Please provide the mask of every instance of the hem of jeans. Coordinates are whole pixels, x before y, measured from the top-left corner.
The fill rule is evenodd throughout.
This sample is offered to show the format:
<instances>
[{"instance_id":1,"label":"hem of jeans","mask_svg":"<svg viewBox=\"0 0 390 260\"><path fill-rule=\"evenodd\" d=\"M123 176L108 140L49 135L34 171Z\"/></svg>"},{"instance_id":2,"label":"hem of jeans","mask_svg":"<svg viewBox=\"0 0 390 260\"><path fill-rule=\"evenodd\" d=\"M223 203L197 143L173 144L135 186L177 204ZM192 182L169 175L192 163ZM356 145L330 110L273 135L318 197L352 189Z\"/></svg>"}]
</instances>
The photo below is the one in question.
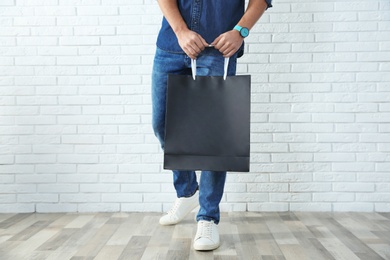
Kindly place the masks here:
<instances>
[{"instance_id":1,"label":"hem of jeans","mask_svg":"<svg viewBox=\"0 0 390 260\"><path fill-rule=\"evenodd\" d=\"M189 197L190 197L194 196L197 191L199 190L199 186L197 186L195 190Z\"/></svg>"},{"instance_id":2,"label":"hem of jeans","mask_svg":"<svg viewBox=\"0 0 390 260\"><path fill-rule=\"evenodd\" d=\"M208 222L212 221L215 222L213 223L217 225L219 224L219 220L217 220L213 218L205 216L199 216L201 217L197 217L196 220L198 222L202 220L206 221L210 221Z\"/></svg>"},{"instance_id":3,"label":"hem of jeans","mask_svg":"<svg viewBox=\"0 0 390 260\"><path fill-rule=\"evenodd\" d=\"M179 197L178 195L178 198L189 198L193 197L198 190L199 190L199 186L197 186L194 192L193 191L190 195L186 196L188 195L181 196Z\"/></svg>"}]
</instances>

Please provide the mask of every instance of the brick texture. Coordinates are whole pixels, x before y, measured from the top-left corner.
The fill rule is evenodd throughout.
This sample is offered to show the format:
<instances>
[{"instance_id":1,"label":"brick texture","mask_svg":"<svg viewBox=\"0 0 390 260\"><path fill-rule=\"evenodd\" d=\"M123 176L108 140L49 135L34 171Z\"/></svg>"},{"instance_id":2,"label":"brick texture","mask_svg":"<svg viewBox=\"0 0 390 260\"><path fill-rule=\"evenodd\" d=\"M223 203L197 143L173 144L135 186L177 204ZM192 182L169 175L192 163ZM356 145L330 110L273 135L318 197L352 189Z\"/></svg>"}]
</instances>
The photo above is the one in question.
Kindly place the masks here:
<instances>
[{"instance_id":1,"label":"brick texture","mask_svg":"<svg viewBox=\"0 0 390 260\"><path fill-rule=\"evenodd\" d=\"M151 128L150 77L156 38L162 16L155 0L1 0L0 5L0 212L164 211L168 209L175 196L170 173L162 169L162 152ZM239 60L238 74L252 74L251 173L229 173L221 207L222 211L390 211L390 5L388 0L274 0L274 7L268 10L246 41L246 55Z\"/></svg>"}]
</instances>

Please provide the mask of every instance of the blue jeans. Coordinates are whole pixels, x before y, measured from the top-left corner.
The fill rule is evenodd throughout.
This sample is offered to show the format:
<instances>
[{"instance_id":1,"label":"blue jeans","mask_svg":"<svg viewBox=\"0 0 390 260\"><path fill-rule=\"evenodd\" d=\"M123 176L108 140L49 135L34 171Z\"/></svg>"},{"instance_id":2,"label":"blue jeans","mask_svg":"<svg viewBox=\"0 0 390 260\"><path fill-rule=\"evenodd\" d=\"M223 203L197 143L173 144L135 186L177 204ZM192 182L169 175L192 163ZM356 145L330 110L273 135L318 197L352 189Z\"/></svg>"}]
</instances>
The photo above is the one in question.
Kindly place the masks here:
<instances>
[{"instance_id":1,"label":"blue jeans","mask_svg":"<svg viewBox=\"0 0 390 260\"><path fill-rule=\"evenodd\" d=\"M214 221L218 225L220 218L220 213L219 206L223 193L226 177L226 172L202 171L200 178L200 184L198 184L195 171L173 171L173 180L175 189L178 197L189 197L193 195L199 187L199 197L200 209L197 215L197 221L202 220ZM166 98L167 82L168 74L191 75L191 59L186 55L167 52L157 48L154 61L152 76L152 123L154 132L164 150L165 122ZM197 75L202 76L223 76L224 57L214 49L207 48L197 57ZM236 55L230 58L228 70L228 75L235 75L236 71Z\"/></svg>"}]
</instances>

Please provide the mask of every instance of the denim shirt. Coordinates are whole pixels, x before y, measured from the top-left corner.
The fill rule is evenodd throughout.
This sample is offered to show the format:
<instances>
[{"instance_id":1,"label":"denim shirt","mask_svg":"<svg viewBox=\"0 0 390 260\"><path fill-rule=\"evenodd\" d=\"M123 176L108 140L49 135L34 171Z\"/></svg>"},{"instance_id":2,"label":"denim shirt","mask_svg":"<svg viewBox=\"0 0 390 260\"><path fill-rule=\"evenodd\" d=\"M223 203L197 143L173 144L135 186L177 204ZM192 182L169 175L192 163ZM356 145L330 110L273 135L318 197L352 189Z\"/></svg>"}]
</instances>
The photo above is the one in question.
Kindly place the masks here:
<instances>
[{"instance_id":1,"label":"denim shirt","mask_svg":"<svg viewBox=\"0 0 390 260\"><path fill-rule=\"evenodd\" d=\"M202 36L207 43L211 43L221 34L233 29L242 17L245 11L245 0L178 0L177 3L181 14L189 29L196 32ZM161 49L170 52L183 54L184 52L179 45L176 36L165 17L163 17L162 25L157 40L157 46ZM238 57L243 56L243 44L238 52ZM272 6L272 0L265 0L267 4L267 9Z\"/></svg>"}]
</instances>

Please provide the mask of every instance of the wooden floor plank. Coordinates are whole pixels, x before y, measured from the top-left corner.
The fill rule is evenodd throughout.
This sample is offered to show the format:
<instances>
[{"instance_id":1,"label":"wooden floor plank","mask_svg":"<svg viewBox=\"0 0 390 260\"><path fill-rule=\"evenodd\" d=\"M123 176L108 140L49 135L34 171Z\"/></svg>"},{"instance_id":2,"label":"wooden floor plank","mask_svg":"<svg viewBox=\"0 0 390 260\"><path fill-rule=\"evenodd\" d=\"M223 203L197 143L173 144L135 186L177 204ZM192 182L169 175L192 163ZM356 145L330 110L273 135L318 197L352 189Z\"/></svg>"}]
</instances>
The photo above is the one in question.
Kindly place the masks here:
<instances>
[{"instance_id":1,"label":"wooden floor plank","mask_svg":"<svg viewBox=\"0 0 390 260\"><path fill-rule=\"evenodd\" d=\"M110 259L111 260L118 260L123 251L125 247L125 246L106 245L105 245L99 252L94 259L95 260L106 260Z\"/></svg>"},{"instance_id":2,"label":"wooden floor plank","mask_svg":"<svg viewBox=\"0 0 390 260\"><path fill-rule=\"evenodd\" d=\"M166 259L169 248L167 247L150 247L148 246L145 250L143 255L142 256L141 260L161 260Z\"/></svg>"},{"instance_id":3,"label":"wooden floor plank","mask_svg":"<svg viewBox=\"0 0 390 260\"><path fill-rule=\"evenodd\" d=\"M63 228L79 216L78 214L60 214L49 226L49 228Z\"/></svg>"},{"instance_id":4,"label":"wooden floor plank","mask_svg":"<svg viewBox=\"0 0 390 260\"><path fill-rule=\"evenodd\" d=\"M6 220L7 221L3 223L3 229L0 229L0 235L15 235L20 232L21 232L25 229L29 228L32 225L37 222L37 217L33 214L21 214L22 216L18 218L17 216L12 217Z\"/></svg>"},{"instance_id":5,"label":"wooden floor plank","mask_svg":"<svg viewBox=\"0 0 390 260\"><path fill-rule=\"evenodd\" d=\"M15 255L15 259L28 259L34 252L37 248L48 240L60 231L61 230L55 229L43 229L25 241L23 241L16 247L12 249L11 254Z\"/></svg>"},{"instance_id":6,"label":"wooden floor plank","mask_svg":"<svg viewBox=\"0 0 390 260\"><path fill-rule=\"evenodd\" d=\"M107 243L107 245L113 245L111 246L118 245L116 246L123 245L123 246L127 245L132 236L131 234L131 230L132 230L136 227L133 224L125 222L125 223L120 224L118 228L115 233L111 236Z\"/></svg>"},{"instance_id":7,"label":"wooden floor plank","mask_svg":"<svg viewBox=\"0 0 390 260\"><path fill-rule=\"evenodd\" d=\"M94 218L94 215L80 215L73 219L73 221L72 221L65 226L65 228L69 228L71 229L78 228L82 228L84 226Z\"/></svg>"},{"instance_id":8,"label":"wooden floor plank","mask_svg":"<svg viewBox=\"0 0 390 260\"><path fill-rule=\"evenodd\" d=\"M286 224L298 241L299 245L303 247L305 252L306 252L305 257L309 259L314 259L318 260L323 259L333 259L332 255L319 243L314 234L310 231L308 227L298 220L292 221L286 221Z\"/></svg>"},{"instance_id":9,"label":"wooden floor plank","mask_svg":"<svg viewBox=\"0 0 390 260\"><path fill-rule=\"evenodd\" d=\"M141 259L143 255L150 240L150 236L133 236L129 241L125 248L122 252L118 259L124 260L129 259Z\"/></svg>"},{"instance_id":10,"label":"wooden floor plank","mask_svg":"<svg viewBox=\"0 0 390 260\"><path fill-rule=\"evenodd\" d=\"M68 240L72 235L75 231L74 229L64 229L60 231L54 236L48 240L39 247L36 249L39 251L54 251L64 244L64 242Z\"/></svg>"},{"instance_id":11,"label":"wooden floor plank","mask_svg":"<svg viewBox=\"0 0 390 260\"><path fill-rule=\"evenodd\" d=\"M322 237L318 239L323 246L333 255L335 259L342 259L357 260L359 259L355 253L349 248L339 240L339 238L334 235L333 234L329 229L328 227L322 226L324 227L319 227L320 232L324 234L324 237Z\"/></svg>"},{"instance_id":12,"label":"wooden floor plank","mask_svg":"<svg viewBox=\"0 0 390 260\"><path fill-rule=\"evenodd\" d=\"M369 244L369 247L377 253L383 258L386 259L390 259L390 245L388 244Z\"/></svg>"},{"instance_id":13,"label":"wooden floor plank","mask_svg":"<svg viewBox=\"0 0 390 260\"><path fill-rule=\"evenodd\" d=\"M302 246L298 244L282 244L280 245L279 245L284 256L287 260L293 260L297 259L304 260L309 260L313 259L311 258L310 257Z\"/></svg>"},{"instance_id":14,"label":"wooden floor plank","mask_svg":"<svg viewBox=\"0 0 390 260\"><path fill-rule=\"evenodd\" d=\"M118 225L106 224L100 228L92 238L89 242L82 247L80 249L75 256L79 256L86 257L92 256L95 257L96 255L106 243L118 227Z\"/></svg>"},{"instance_id":15,"label":"wooden floor plank","mask_svg":"<svg viewBox=\"0 0 390 260\"><path fill-rule=\"evenodd\" d=\"M16 214L9 216L9 214L6 214L4 220L0 222L0 229L7 229L16 223L18 223L22 220L27 218L31 216L33 216L33 214L29 213L22 213L20 214Z\"/></svg>"},{"instance_id":16,"label":"wooden floor plank","mask_svg":"<svg viewBox=\"0 0 390 260\"><path fill-rule=\"evenodd\" d=\"M288 245L295 244L299 244L298 240L297 240L289 229L280 217L276 214L275 213L273 218L266 221L266 223L274 238L279 245L288 244Z\"/></svg>"},{"instance_id":17,"label":"wooden floor plank","mask_svg":"<svg viewBox=\"0 0 390 260\"><path fill-rule=\"evenodd\" d=\"M232 212L223 213L219 225L221 244L219 248L213 251L200 252L193 249L193 240L197 228L193 213L180 223L172 226L161 226L158 222L161 213L95 213L83 214L67 213L45 214L0 214L0 260L16 260L29 259L60 260L139 259L143 260L154 259L190 259L199 260L224 259L305 260L366 259L373 260L390 259L390 213L363 213L347 212L341 213L321 212Z\"/></svg>"}]
</instances>

